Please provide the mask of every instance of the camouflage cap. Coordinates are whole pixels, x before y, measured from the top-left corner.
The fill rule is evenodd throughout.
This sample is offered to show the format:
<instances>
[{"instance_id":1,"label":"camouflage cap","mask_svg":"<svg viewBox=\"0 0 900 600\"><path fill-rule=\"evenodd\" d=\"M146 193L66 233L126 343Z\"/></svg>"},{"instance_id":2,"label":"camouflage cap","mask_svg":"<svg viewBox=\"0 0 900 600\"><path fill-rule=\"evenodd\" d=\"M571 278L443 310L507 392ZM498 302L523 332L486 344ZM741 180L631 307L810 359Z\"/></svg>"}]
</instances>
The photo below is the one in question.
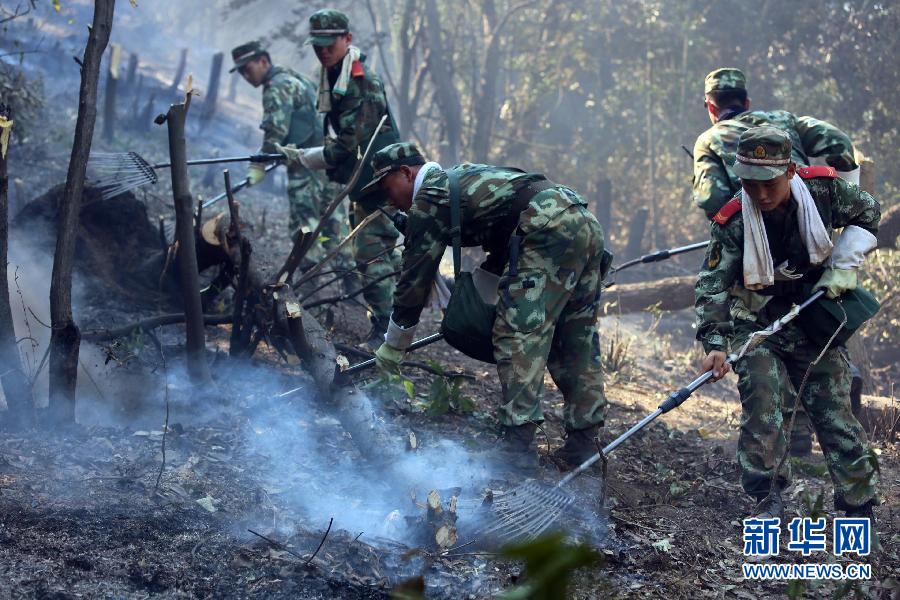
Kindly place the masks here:
<instances>
[{"instance_id":1,"label":"camouflage cap","mask_svg":"<svg viewBox=\"0 0 900 600\"><path fill-rule=\"evenodd\" d=\"M374 172L372 180L360 190L364 192L372 189L388 174L404 165L412 166L426 164L425 159L415 144L408 142L399 142L387 146L377 151L370 160Z\"/></svg>"},{"instance_id":2,"label":"camouflage cap","mask_svg":"<svg viewBox=\"0 0 900 600\"><path fill-rule=\"evenodd\" d=\"M323 47L327 47L334 43L338 36L349 33L349 17L342 12L334 9L324 9L316 12L309 18L309 36L305 43Z\"/></svg>"},{"instance_id":3,"label":"camouflage cap","mask_svg":"<svg viewBox=\"0 0 900 600\"><path fill-rule=\"evenodd\" d=\"M234 72L249 62L267 51L260 41L250 41L232 49L231 53L234 65L228 72Z\"/></svg>"},{"instance_id":4,"label":"camouflage cap","mask_svg":"<svg viewBox=\"0 0 900 600\"><path fill-rule=\"evenodd\" d=\"M742 179L755 180L770 180L785 173L791 161L791 138L785 131L772 127L765 126L748 129L741 134L738 144L733 171L736 176Z\"/></svg>"},{"instance_id":5,"label":"camouflage cap","mask_svg":"<svg viewBox=\"0 0 900 600\"><path fill-rule=\"evenodd\" d=\"M746 90L746 78L744 74L741 70L734 68L719 68L709 73L705 79L705 94L716 91L733 90L737 89Z\"/></svg>"}]
</instances>

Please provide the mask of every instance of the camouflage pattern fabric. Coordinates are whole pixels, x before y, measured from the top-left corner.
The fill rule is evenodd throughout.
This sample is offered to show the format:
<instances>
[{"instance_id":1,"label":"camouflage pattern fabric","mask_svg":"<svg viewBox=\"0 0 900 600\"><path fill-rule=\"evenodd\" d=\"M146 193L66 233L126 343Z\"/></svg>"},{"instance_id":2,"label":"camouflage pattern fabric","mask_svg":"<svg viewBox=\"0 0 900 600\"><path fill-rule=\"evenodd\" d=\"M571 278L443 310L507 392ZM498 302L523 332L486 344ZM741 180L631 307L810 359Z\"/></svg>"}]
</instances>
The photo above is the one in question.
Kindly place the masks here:
<instances>
[{"instance_id":1,"label":"camouflage pattern fabric","mask_svg":"<svg viewBox=\"0 0 900 600\"><path fill-rule=\"evenodd\" d=\"M742 404L742 416L737 456L743 488L747 493L758 497L767 493L775 476L774 471L784 451L787 442L782 425L784 405L792 406L806 369L822 350L809 342L801 329L790 322L781 332L747 354L735 367ZM877 473L868 461L861 459L869 449L866 433L852 412L849 398L851 378L847 361L839 349L831 348L811 370L799 401L812 422L835 487L834 497L836 509L841 510L862 505L876 497ZM738 322L736 342L741 343L751 332L760 329L760 323ZM790 461L785 461L783 470L778 476L782 489L791 482Z\"/></svg>"},{"instance_id":2,"label":"camouflage pattern fabric","mask_svg":"<svg viewBox=\"0 0 900 600\"><path fill-rule=\"evenodd\" d=\"M538 193L519 215L509 213L518 188L542 177L512 169L467 163L454 168L459 178L460 198L463 209L462 246L480 246L489 254L481 268L503 276L493 335L495 356L504 398L498 417L505 426L543 420L540 403L545 366L564 395L566 427L571 430L583 429L603 422L605 406L597 324L600 290L600 266L604 246L602 230L580 195L560 184ZM402 327L416 325L450 238L449 182L445 171L434 168L427 173L409 211L402 271L394 297L393 320ZM508 265L508 239L517 227L523 237L517 275L512 275Z\"/></svg>"},{"instance_id":3,"label":"camouflage pattern fabric","mask_svg":"<svg viewBox=\"0 0 900 600\"><path fill-rule=\"evenodd\" d=\"M694 146L693 200L695 204L710 216L714 214L741 189L740 182L732 168L740 135L750 128L768 125L784 130L790 135L792 143L792 160L799 165L809 165L812 157L825 157L826 163L840 171L850 171L856 168L852 143L846 134L829 123L809 117L798 117L786 111L748 111L720 121L699 136Z\"/></svg>"},{"instance_id":4,"label":"camouflage pattern fabric","mask_svg":"<svg viewBox=\"0 0 900 600\"><path fill-rule=\"evenodd\" d=\"M308 147L317 141L317 118L315 109L316 89L311 80L289 69L272 66L263 83L263 119L259 127L265 133L260 153L277 153L275 144L293 144L299 147ZM339 192L329 185L325 176L298 164L287 168L288 181L287 190L289 209L289 225L291 233L300 228L306 231L313 231L318 224L322 212L332 197ZM337 211L328 220L323 231L323 241L316 244L305 257L306 264L317 262L346 235L346 215ZM349 267L348 257L341 257L336 264Z\"/></svg>"},{"instance_id":5,"label":"camouflage pattern fabric","mask_svg":"<svg viewBox=\"0 0 900 600\"><path fill-rule=\"evenodd\" d=\"M543 422L540 400L543 386L545 364L564 399L564 423L567 431L581 430L604 423L606 404L600 354L598 325L601 285L601 264L604 246L603 230L575 191L560 187L537 195L520 217L519 230L523 237L517 275L511 275L508 268L504 273L493 331L494 351L504 402L497 413L500 423L507 426L520 426L530 421Z\"/></svg>"},{"instance_id":6,"label":"camouflage pattern fabric","mask_svg":"<svg viewBox=\"0 0 900 600\"><path fill-rule=\"evenodd\" d=\"M738 454L744 488L750 495L766 492L774 476L773 470L785 443L779 429L783 420L781 409L793 406L794 390L806 368L822 349L813 345L798 326L793 323L780 333L770 337L736 366L743 412ZM711 239L695 289L698 337L706 351L737 349L752 331L761 329L786 312L793 303L803 300L799 286L776 285L754 294L742 286L743 232L742 214L738 213L723 225L711 222ZM839 349L832 349L812 371L801 403L812 423L835 484L835 502L838 507L859 505L875 497L876 474L867 461L855 462L869 449L865 434L851 412L849 393L849 366ZM876 234L880 218L880 207L871 195L840 179L823 177L805 180L827 230L854 224ZM806 278L817 276L821 268L809 264L796 222L796 202L792 199L779 223L773 220L774 215L763 214L774 261L786 260ZM779 475L786 480L787 472Z\"/></svg>"},{"instance_id":7,"label":"camouflage pattern fabric","mask_svg":"<svg viewBox=\"0 0 900 600\"><path fill-rule=\"evenodd\" d=\"M704 84L704 93L709 94L712 92L730 90L746 90L746 79L745 75L741 70L734 68L720 68L711 72L705 77Z\"/></svg>"},{"instance_id":8,"label":"camouflage pattern fabric","mask_svg":"<svg viewBox=\"0 0 900 600\"><path fill-rule=\"evenodd\" d=\"M345 94L340 96L332 93L331 110L325 114L325 124L335 135L326 135L324 139L324 158L330 166L326 171L329 180L342 184L347 183L382 117L389 111L382 81L360 61L361 74L352 76ZM357 267L357 285L364 285L382 275L395 270L399 260L397 251L388 249L396 245L399 233L385 217L370 223L355 239L352 246L353 258ZM358 191L372 179L372 165L366 165L351 193L350 228L384 203L379 190L364 195ZM371 319L387 324L395 281L387 279L363 293ZM389 118L379 131L374 144L373 152L398 140L393 120ZM340 63L327 74L335 80L340 71ZM374 257L387 253L382 259Z\"/></svg>"},{"instance_id":9,"label":"camouflage pattern fabric","mask_svg":"<svg viewBox=\"0 0 900 600\"><path fill-rule=\"evenodd\" d=\"M399 269L400 257L399 249L393 249L400 235L387 215L383 216L372 221L356 235L352 242L352 250L356 268L356 287L362 287ZM394 292L395 279L389 277L372 286L362 294L366 302L370 320L386 324L391 314L391 303ZM349 226L354 227L375 211L367 209L359 203L353 203Z\"/></svg>"},{"instance_id":10,"label":"camouflage pattern fabric","mask_svg":"<svg viewBox=\"0 0 900 600\"><path fill-rule=\"evenodd\" d=\"M326 125L334 132L334 136L326 136L324 143L324 158L330 166L327 171L330 180L342 183L349 181L355 166L365 150L381 118L388 113L388 105L383 84L376 74L364 64L364 54L355 66L358 75L351 76L345 95L332 94L330 111L324 114ZM375 151L399 140L393 120L389 117L380 130L373 149ZM371 165L363 170L350 200L357 201L362 197L358 191L372 179ZM327 72L332 85L340 73L341 62Z\"/></svg>"}]
</instances>

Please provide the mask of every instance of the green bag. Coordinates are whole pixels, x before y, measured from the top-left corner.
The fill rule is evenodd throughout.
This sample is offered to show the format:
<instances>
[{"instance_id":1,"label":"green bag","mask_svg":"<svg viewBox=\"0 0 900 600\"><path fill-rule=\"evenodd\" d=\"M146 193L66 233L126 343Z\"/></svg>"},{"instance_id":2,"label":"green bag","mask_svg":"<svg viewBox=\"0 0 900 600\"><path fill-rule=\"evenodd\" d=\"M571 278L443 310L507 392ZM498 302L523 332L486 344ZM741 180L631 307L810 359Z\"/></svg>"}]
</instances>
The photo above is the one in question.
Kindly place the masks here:
<instances>
[{"instance_id":1,"label":"green bag","mask_svg":"<svg viewBox=\"0 0 900 600\"><path fill-rule=\"evenodd\" d=\"M461 214L458 176L451 168L447 173L449 181L451 228L455 282L441 325L441 332L449 345L470 357L484 362L495 363L493 348L492 331L496 313L496 305L485 303L474 284L471 272L461 272Z\"/></svg>"},{"instance_id":2,"label":"green bag","mask_svg":"<svg viewBox=\"0 0 900 600\"><path fill-rule=\"evenodd\" d=\"M846 322L835 337L830 347L845 345L847 341L861 326L878 312L881 306L872 294L863 288L858 287L843 294L837 299L829 299L824 295L797 315L797 323L813 344L820 348L824 348L844 320L846 313ZM814 291L810 285L807 297Z\"/></svg>"}]
</instances>

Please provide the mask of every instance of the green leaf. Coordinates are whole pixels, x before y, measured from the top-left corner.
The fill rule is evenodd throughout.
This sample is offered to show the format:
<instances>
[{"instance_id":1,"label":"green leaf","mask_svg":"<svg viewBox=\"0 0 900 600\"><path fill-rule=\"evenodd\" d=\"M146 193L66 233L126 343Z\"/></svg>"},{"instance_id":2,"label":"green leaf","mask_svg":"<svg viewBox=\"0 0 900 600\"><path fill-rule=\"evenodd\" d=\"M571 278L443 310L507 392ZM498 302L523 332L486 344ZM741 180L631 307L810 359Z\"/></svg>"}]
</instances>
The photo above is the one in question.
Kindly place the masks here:
<instances>
[{"instance_id":1,"label":"green leaf","mask_svg":"<svg viewBox=\"0 0 900 600\"><path fill-rule=\"evenodd\" d=\"M787 595L791 600L795 600L802 597L806 587L806 582L801 579L796 579L790 581L787 587Z\"/></svg>"},{"instance_id":2,"label":"green leaf","mask_svg":"<svg viewBox=\"0 0 900 600\"><path fill-rule=\"evenodd\" d=\"M61 11L61 1L59 0L52 0L52 5L54 9L57 13Z\"/></svg>"},{"instance_id":3,"label":"green leaf","mask_svg":"<svg viewBox=\"0 0 900 600\"><path fill-rule=\"evenodd\" d=\"M444 378L435 378L432 383L429 392L426 410L427 414L434 416L439 416L447 413L451 409L450 400L450 393Z\"/></svg>"},{"instance_id":4,"label":"green leaf","mask_svg":"<svg viewBox=\"0 0 900 600\"><path fill-rule=\"evenodd\" d=\"M568 588L572 573L579 568L598 563L601 558L588 547L582 544L574 546L565 544L563 534L555 533L540 537L530 542L504 548L501 553L509 558L525 560L524 582L510 589L501 597L505 600L552 600L568 597Z\"/></svg>"},{"instance_id":5,"label":"green leaf","mask_svg":"<svg viewBox=\"0 0 900 600\"><path fill-rule=\"evenodd\" d=\"M414 386L411 380L404 379L402 384L404 388L409 399L412 400L414 397Z\"/></svg>"}]
</instances>

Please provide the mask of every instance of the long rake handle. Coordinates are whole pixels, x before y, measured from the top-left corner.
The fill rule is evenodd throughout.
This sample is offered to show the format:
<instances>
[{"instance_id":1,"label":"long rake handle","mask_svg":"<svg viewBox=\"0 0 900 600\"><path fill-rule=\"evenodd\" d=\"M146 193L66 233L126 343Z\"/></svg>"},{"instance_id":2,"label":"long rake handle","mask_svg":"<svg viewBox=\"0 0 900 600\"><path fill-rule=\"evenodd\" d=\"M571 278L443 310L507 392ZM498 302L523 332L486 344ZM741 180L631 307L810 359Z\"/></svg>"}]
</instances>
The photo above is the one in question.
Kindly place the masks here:
<instances>
[{"instance_id":1,"label":"long rake handle","mask_svg":"<svg viewBox=\"0 0 900 600\"><path fill-rule=\"evenodd\" d=\"M445 337L440 333L436 333L420 339L414 342L407 348L407 352L411 352L441 340ZM372 358L353 365L339 373L343 376L351 375L372 367L376 365L376 359ZM304 389L302 386L280 393L274 397L281 398L286 397Z\"/></svg>"},{"instance_id":2,"label":"long rake handle","mask_svg":"<svg viewBox=\"0 0 900 600\"><path fill-rule=\"evenodd\" d=\"M226 198L227 196L227 192L223 192L209 200L202 205L204 209ZM245 179L232 186L232 192L238 191L248 186L250 181L249 178L245 178ZM277 163L264 167L267 173L278 166Z\"/></svg>"},{"instance_id":3,"label":"long rake handle","mask_svg":"<svg viewBox=\"0 0 900 600\"><path fill-rule=\"evenodd\" d=\"M619 266L615 267L610 270L610 274L618 272L637 264L656 262L661 261L680 254L700 249L706 247L709 242L705 241L684 246L661 250L642 256L626 262Z\"/></svg>"},{"instance_id":4,"label":"long rake handle","mask_svg":"<svg viewBox=\"0 0 900 600\"><path fill-rule=\"evenodd\" d=\"M700 375L686 386L670 394L665 401L660 404L658 408L602 449L563 478L555 487L562 487L581 474L612 451L661 415L670 411L684 403L695 391L710 381L713 377L713 371L711 370ZM820 288L798 306L794 316L814 302L826 292ZM774 322L767 328L776 331L794 317L785 317ZM736 353L731 353L725 363L731 365L741 357ZM742 354L746 353L749 347L742 349ZM758 338L758 344L763 338Z\"/></svg>"},{"instance_id":5,"label":"long rake handle","mask_svg":"<svg viewBox=\"0 0 900 600\"><path fill-rule=\"evenodd\" d=\"M431 344L438 341L442 340L444 336L440 333L436 333L414 342L405 351L410 352ZM376 359L372 358L353 365L342 371L342 375L351 375L375 366L376 362Z\"/></svg>"},{"instance_id":6,"label":"long rake handle","mask_svg":"<svg viewBox=\"0 0 900 600\"><path fill-rule=\"evenodd\" d=\"M190 166L239 162L266 162L283 160L286 158L281 154L255 154L255 155L213 158L189 160L185 163ZM171 163L158 163L150 166L155 169L171 167Z\"/></svg>"}]
</instances>

